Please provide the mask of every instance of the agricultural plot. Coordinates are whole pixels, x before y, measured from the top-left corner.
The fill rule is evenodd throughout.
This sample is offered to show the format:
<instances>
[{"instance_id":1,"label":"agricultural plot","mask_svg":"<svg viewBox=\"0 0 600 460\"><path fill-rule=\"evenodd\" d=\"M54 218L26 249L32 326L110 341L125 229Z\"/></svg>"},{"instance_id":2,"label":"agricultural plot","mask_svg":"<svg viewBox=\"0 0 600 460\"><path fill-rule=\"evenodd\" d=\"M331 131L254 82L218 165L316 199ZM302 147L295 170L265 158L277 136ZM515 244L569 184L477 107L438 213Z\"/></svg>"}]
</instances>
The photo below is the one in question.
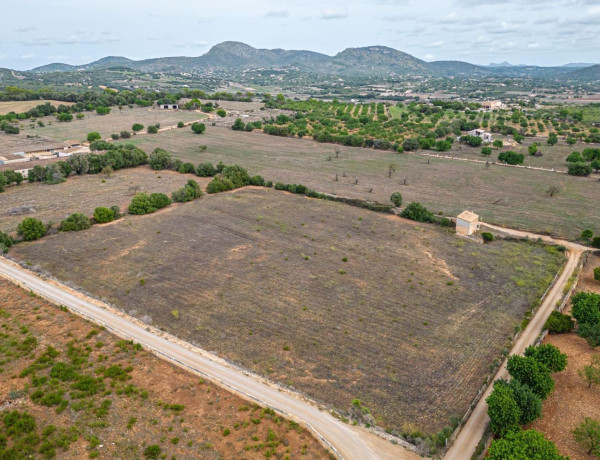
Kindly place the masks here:
<instances>
[{"instance_id":1,"label":"agricultural plot","mask_svg":"<svg viewBox=\"0 0 600 460\"><path fill-rule=\"evenodd\" d=\"M38 118L46 125L42 128L35 122L27 120L20 123L25 134L43 136L54 140L61 141L74 139L84 141L88 132L99 132L103 138L108 138L113 134L118 134L122 131L131 131L133 123L139 123L145 127L159 123L163 128L177 125L179 121L188 122L202 119L207 117L201 113L183 110L164 110L153 107L147 108L137 107L131 108L125 107L121 110L113 106L109 115L98 115L94 112L84 112L85 117L81 119L74 118L72 122L60 122L51 116Z\"/></svg>"},{"instance_id":2,"label":"agricultural plot","mask_svg":"<svg viewBox=\"0 0 600 460\"><path fill-rule=\"evenodd\" d=\"M6 101L0 102L0 115L5 115L11 112L20 113L26 112L31 109L34 108L42 103L46 103L47 102L57 107L60 105L64 105L69 106L74 103L52 100L46 100L42 101L38 100L33 100L31 101Z\"/></svg>"},{"instance_id":3,"label":"agricultural plot","mask_svg":"<svg viewBox=\"0 0 600 460\"><path fill-rule=\"evenodd\" d=\"M401 191L405 203L417 200L436 213L455 216L467 208L479 213L485 221L510 227L576 239L584 228L600 229L600 215L597 211L597 198L600 193L600 185L595 174L588 178L575 177L562 174L491 165L488 169L482 164L423 157L354 147L340 147L340 156L336 159L335 145L318 143L308 140L269 136L259 133L245 133L223 128L208 126L206 133L201 136L185 131L175 130L152 136L140 136L132 142L149 153L156 147L166 147L175 157L195 164L206 161L238 164L247 168L253 174L261 174L268 180L302 184L319 191L347 197L374 200L387 203L392 193ZM559 192L550 198L548 191L553 185ZM200 143L209 146L205 152L198 149ZM390 164L396 170L389 176Z\"/></svg>"},{"instance_id":4,"label":"agricultural plot","mask_svg":"<svg viewBox=\"0 0 600 460\"><path fill-rule=\"evenodd\" d=\"M451 416L462 416L528 308L543 293L564 259L561 253L532 243L499 240L488 246L458 238L448 231L328 201L310 199L270 189L246 189L207 197L145 217L128 216L108 226L95 226L86 231L50 236L31 244L19 244L10 252L13 257L35 264L153 324L269 378L295 388L342 411L349 411L357 397L381 425L410 433L419 428L432 433L447 425Z\"/></svg>"},{"instance_id":5,"label":"agricultural plot","mask_svg":"<svg viewBox=\"0 0 600 460\"><path fill-rule=\"evenodd\" d=\"M178 458L243 458L287 455L291 458L325 459L331 457L309 433L298 426L158 358L129 341L121 340L107 331L55 306L0 278L2 332L0 339L2 413L0 458L71 459L96 458ZM29 422L9 426L9 421L15 419Z\"/></svg>"},{"instance_id":6,"label":"agricultural plot","mask_svg":"<svg viewBox=\"0 0 600 460\"><path fill-rule=\"evenodd\" d=\"M7 232L15 231L18 224L26 217L34 217L46 223L50 221L57 223L74 212L81 212L91 217L96 207L101 206L109 207L115 205L125 209L136 192L141 191L149 193L158 192L169 194L184 185L191 176L170 171L153 171L148 167L139 167L132 169L125 169L112 173L109 178L105 174L76 176L70 176L66 182L52 185L40 183L25 183L18 186L7 187L0 195L0 230ZM206 179L194 177L202 187L207 183Z\"/></svg>"}]
</instances>

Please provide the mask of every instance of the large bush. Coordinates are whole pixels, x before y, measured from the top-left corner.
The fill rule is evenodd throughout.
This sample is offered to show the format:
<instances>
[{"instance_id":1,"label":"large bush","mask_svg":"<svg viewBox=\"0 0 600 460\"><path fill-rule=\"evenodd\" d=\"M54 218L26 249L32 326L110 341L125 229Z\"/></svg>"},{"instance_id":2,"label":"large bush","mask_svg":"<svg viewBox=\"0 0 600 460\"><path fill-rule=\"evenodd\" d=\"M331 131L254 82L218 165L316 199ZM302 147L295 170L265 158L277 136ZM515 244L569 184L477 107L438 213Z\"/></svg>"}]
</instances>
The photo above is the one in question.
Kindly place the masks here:
<instances>
[{"instance_id":1,"label":"large bush","mask_svg":"<svg viewBox=\"0 0 600 460\"><path fill-rule=\"evenodd\" d=\"M212 163L203 163L199 164L196 170L196 175L202 177L210 177L214 176L217 172L217 170Z\"/></svg>"},{"instance_id":2,"label":"large bush","mask_svg":"<svg viewBox=\"0 0 600 460\"><path fill-rule=\"evenodd\" d=\"M412 202L401 212L401 217L420 222L435 222L435 217L432 212L428 211L423 205L417 202Z\"/></svg>"},{"instance_id":3,"label":"large bush","mask_svg":"<svg viewBox=\"0 0 600 460\"><path fill-rule=\"evenodd\" d=\"M510 432L519 428L519 423L521 416L521 411L518 406L511 388L505 383L499 381L494 384L494 388L491 394L486 400L488 407L487 412L490 418L490 428L497 436L504 436Z\"/></svg>"},{"instance_id":4,"label":"large bush","mask_svg":"<svg viewBox=\"0 0 600 460\"><path fill-rule=\"evenodd\" d=\"M395 192L391 195L390 200L394 205L396 207L400 207L402 204L403 198L400 192Z\"/></svg>"},{"instance_id":5,"label":"large bush","mask_svg":"<svg viewBox=\"0 0 600 460\"><path fill-rule=\"evenodd\" d=\"M201 196L202 195L202 191L199 185L196 181L190 179L185 186L179 189L172 193L172 200L176 202L185 202L190 201Z\"/></svg>"},{"instance_id":6,"label":"large bush","mask_svg":"<svg viewBox=\"0 0 600 460\"><path fill-rule=\"evenodd\" d=\"M574 326L574 322L570 316L562 313L558 311L552 311L546 322L543 328L548 330L550 334L556 334L569 332L573 330Z\"/></svg>"},{"instance_id":7,"label":"large bush","mask_svg":"<svg viewBox=\"0 0 600 460\"><path fill-rule=\"evenodd\" d=\"M196 134L200 134L204 133L206 129L206 125L204 123L194 122L191 126L192 131Z\"/></svg>"},{"instance_id":8,"label":"large bush","mask_svg":"<svg viewBox=\"0 0 600 460\"><path fill-rule=\"evenodd\" d=\"M223 168L222 173L223 177L230 180L233 184L235 189L236 188L242 187L250 184L251 178L246 169L240 166L236 165L228 165Z\"/></svg>"},{"instance_id":9,"label":"large bush","mask_svg":"<svg viewBox=\"0 0 600 460\"><path fill-rule=\"evenodd\" d=\"M150 155L148 160L149 166L154 170L159 170L170 169L173 161L170 153L161 148L156 148Z\"/></svg>"},{"instance_id":10,"label":"large bush","mask_svg":"<svg viewBox=\"0 0 600 460\"><path fill-rule=\"evenodd\" d=\"M171 204L171 199L166 195L162 193L152 193L149 198L153 206L157 209L161 209Z\"/></svg>"},{"instance_id":11,"label":"large bush","mask_svg":"<svg viewBox=\"0 0 600 460\"><path fill-rule=\"evenodd\" d=\"M513 151L506 151L499 154L498 159L501 161L511 165L515 165L522 164L524 161L524 155Z\"/></svg>"},{"instance_id":12,"label":"large bush","mask_svg":"<svg viewBox=\"0 0 600 460\"><path fill-rule=\"evenodd\" d=\"M580 326L583 324L588 324L595 325L600 323L600 295L595 293L587 292L578 292L571 297L572 306L572 315L578 322Z\"/></svg>"},{"instance_id":13,"label":"large bush","mask_svg":"<svg viewBox=\"0 0 600 460\"><path fill-rule=\"evenodd\" d=\"M212 194L232 190L235 188L233 183L229 179L219 176L215 176L212 181L208 184L206 189L207 193Z\"/></svg>"},{"instance_id":14,"label":"large bush","mask_svg":"<svg viewBox=\"0 0 600 460\"><path fill-rule=\"evenodd\" d=\"M22 237L26 241L31 241L36 240L42 237L46 234L46 228L43 223L39 220L32 217L26 217L18 226L17 231L18 235Z\"/></svg>"},{"instance_id":15,"label":"large bush","mask_svg":"<svg viewBox=\"0 0 600 460\"><path fill-rule=\"evenodd\" d=\"M551 344L544 344L537 346L530 346L526 348L524 355L527 357L531 357L543 364L552 372L559 372L565 370L567 363L567 355L563 353L555 346Z\"/></svg>"},{"instance_id":16,"label":"large bush","mask_svg":"<svg viewBox=\"0 0 600 460\"><path fill-rule=\"evenodd\" d=\"M567 458L560 455L556 446L553 442L545 438L545 436L539 432L534 430L520 430L507 434L504 438L494 440L491 445L488 452L487 460L507 460L511 459L518 460L567 460Z\"/></svg>"},{"instance_id":17,"label":"large bush","mask_svg":"<svg viewBox=\"0 0 600 460\"><path fill-rule=\"evenodd\" d=\"M543 364L531 357L526 357L515 355L511 355L508 360L507 369L511 377L530 387L532 391L542 399L545 399L550 392L554 389L554 381L550 374L550 370Z\"/></svg>"},{"instance_id":18,"label":"large bush","mask_svg":"<svg viewBox=\"0 0 600 460\"><path fill-rule=\"evenodd\" d=\"M97 132L91 132L87 134L87 141L89 142L93 142L101 139L101 135Z\"/></svg>"},{"instance_id":19,"label":"large bush","mask_svg":"<svg viewBox=\"0 0 600 460\"><path fill-rule=\"evenodd\" d=\"M100 223L105 223L113 221L115 219L115 215L113 210L105 207L97 207L95 210L93 215L95 222Z\"/></svg>"},{"instance_id":20,"label":"large bush","mask_svg":"<svg viewBox=\"0 0 600 460\"><path fill-rule=\"evenodd\" d=\"M139 193L134 196L131 202L128 209L131 214L140 215L156 212L156 208L153 203L149 196L145 193Z\"/></svg>"},{"instance_id":21,"label":"large bush","mask_svg":"<svg viewBox=\"0 0 600 460\"><path fill-rule=\"evenodd\" d=\"M91 223L88 217L81 213L72 213L69 217L62 221L60 227L60 231L79 231L84 230L90 228Z\"/></svg>"},{"instance_id":22,"label":"large bush","mask_svg":"<svg viewBox=\"0 0 600 460\"><path fill-rule=\"evenodd\" d=\"M12 246L14 242L11 236L1 231L0 232L0 252L3 253L7 253L11 246Z\"/></svg>"},{"instance_id":23,"label":"large bush","mask_svg":"<svg viewBox=\"0 0 600 460\"><path fill-rule=\"evenodd\" d=\"M574 162L568 164L568 174L575 176L588 176L592 173L592 169L593 169L591 165L584 162Z\"/></svg>"}]
</instances>

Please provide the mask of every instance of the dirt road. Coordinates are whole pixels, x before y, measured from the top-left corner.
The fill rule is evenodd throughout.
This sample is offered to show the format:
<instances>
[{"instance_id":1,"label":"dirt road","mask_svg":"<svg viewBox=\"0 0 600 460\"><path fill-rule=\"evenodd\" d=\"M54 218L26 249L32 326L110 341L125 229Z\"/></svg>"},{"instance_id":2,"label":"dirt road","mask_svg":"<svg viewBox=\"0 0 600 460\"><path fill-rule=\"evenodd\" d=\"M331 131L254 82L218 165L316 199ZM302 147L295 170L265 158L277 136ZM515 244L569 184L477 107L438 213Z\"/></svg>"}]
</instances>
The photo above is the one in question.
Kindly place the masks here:
<instances>
[{"instance_id":1,"label":"dirt road","mask_svg":"<svg viewBox=\"0 0 600 460\"><path fill-rule=\"evenodd\" d=\"M486 223L482 225L492 230L516 237L526 237L536 240L540 238L546 242L564 245L568 250L568 261L562 273L554 285L547 294L545 299L528 325L514 345L511 354L522 354L527 347L535 342L542 330L546 320L562 297L564 288L577 265L583 252L590 248L561 240L556 240L548 236L513 230L499 227ZM493 388L491 383L476 406L467 422L462 429L453 445L444 458L448 460L461 460L470 458L482 436L489 421L485 399L489 396ZM509 378L505 361L495 376L494 381L501 378Z\"/></svg>"},{"instance_id":2,"label":"dirt road","mask_svg":"<svg viewBox=\"0 0 600 460\"><path fill-rule=\"evenodd\" d=\"M58 283L44 280L36 275L0 257L0 275L54 302L67 307L72 311L105 327L120 336L142 344L159 356L175 362L179 365L202 375L232 391L276 410L289 418L293 418L304 423L341 458L350 459L416 459L421 458L409 450L394 444L364 429L341 422L300 395L282 389L242 370L230 365L205 351L197 349L146 325L95 300L81 295Z\"/></svg>"}]
</instances>

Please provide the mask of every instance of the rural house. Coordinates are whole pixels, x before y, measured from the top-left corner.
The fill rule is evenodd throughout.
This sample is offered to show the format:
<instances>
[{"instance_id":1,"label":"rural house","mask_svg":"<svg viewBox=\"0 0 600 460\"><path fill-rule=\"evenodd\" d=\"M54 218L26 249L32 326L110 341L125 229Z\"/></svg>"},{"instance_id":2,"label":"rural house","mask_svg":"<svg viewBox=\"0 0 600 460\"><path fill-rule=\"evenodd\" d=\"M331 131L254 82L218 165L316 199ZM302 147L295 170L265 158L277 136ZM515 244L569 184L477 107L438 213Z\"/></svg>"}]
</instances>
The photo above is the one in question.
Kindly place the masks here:
<instances>
[{"instance_id":1,"label":"rural house","mask_svg":"<svg viewBox=\"0 0 600 460\"><path fill-rule=\"evenodd\" d=\"M500 109L505 108L505 106L501 101L497 100L492 100L494 101L486 101L482 102L482 108L488 110Z\"/></svg>"},{"instance_id":2,"label":"rural house","mask_svg":"<svg viewBox=\"0 0 600 460\"><path fill-rule=\"evenodd\" d=\"M471 211L465 210L461 214L457 216L456 223L456 233L460 235L467 236L471 235L476 232L480 228L479 221L479 216Z\"/></svg>"},{"instance_id":3,"label":"rural house","mask_svg":"<svg viewBox=\"0 0 600 460\"><path fill-rule=\"evenodd\" d=\"M158 107L162 109L177 109L179 108L178 104L159 104L159 106Z\"/></svg>"},{"instance_id":4,"label":"rural house","mask_svg":"<svg viewBox=\"0 0 600 460\"><path fill-rule=\"evenodd\" d=\"M468 132L469 135L482 138L484 142L488 143L492 142L492 134L483 130L479 129L475 129L473 130Z\"/></svg>"}]
</instances>

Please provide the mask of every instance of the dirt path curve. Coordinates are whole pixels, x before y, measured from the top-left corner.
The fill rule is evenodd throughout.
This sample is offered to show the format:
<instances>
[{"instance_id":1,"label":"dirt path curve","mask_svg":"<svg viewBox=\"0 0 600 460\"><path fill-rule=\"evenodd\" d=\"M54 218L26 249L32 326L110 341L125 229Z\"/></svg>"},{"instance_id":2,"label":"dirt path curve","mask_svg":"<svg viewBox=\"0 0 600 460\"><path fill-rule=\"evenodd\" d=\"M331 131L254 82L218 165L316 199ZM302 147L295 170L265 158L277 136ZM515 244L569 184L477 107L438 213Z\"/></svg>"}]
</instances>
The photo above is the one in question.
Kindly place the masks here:
<instances>
[{"instance_id":1,"label":"dirt path curve","mask_svg":"<svg viewBox=\"0 0 600 460\"><path fill-rule=\"evenodd\" d=\"M420 456L405 448L394 444L365 429L346 424L336 419L325 410L321 410L314 403L298 394L284 389L232 365L205 351L194 347L144 324L98 301L85 296L57 282L43 279L31 272L5 259L0 256L0 275L53 302L65 306L75 313L103 326L120 336L138 342L163 359L167 359L182 367L200 374L231 391L244 397L274 409L286 416L301 422L312 430L314 434L340 458L365 460L376 459L417 460Z\"/></svg>"},{"instance_id":2,"label":"dirt path curve","mask_svg":"<svg viewBox=\"0 0 600 460\"><path fill-rule=\"evenodd\" d=\"M522 238L527 237L534 240L541 239L545 242L564 245L567 249L568 260L561 275L551 289L540 307L512 348L511 353L521 355L528 346L534 344L539 335L542 331L544 323L557 304L562 298L564 288L569 278L578 264L583 252L590 249L584 246L562 240L557 240L545 235L539 235L527 232L503 228L482 222L482 225L492 230L516 237ZM490 384L478 403L450 449L445 456L444 460L461 460L471 458L480 440L489 421L486 399L493 389L493 384ZM506 359L492 381L509 377L506 367Z\"/></svg>"}]
</instances>

